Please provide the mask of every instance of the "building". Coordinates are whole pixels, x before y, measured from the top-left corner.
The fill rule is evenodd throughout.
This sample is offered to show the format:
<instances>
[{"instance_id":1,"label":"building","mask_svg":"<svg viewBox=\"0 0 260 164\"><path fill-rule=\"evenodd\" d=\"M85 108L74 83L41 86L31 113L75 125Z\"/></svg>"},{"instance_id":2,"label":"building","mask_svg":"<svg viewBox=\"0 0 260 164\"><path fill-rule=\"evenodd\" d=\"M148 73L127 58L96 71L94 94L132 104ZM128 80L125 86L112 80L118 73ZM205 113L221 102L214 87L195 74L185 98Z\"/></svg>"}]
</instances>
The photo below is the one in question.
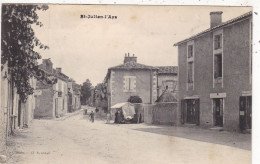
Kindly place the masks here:
<instances>
[{"instance_id":1,"label":"building","mask_svg":"<svg viewBox=\"0 0 260 164\"><path fill-rule=\"evenodd\" d=\"M32 95L28 95L28 97L25 102L22 101L18 93L17 94L17 89L15 86L11 81L11 76L8 69L8 64L7 63L3 65L2 64L1 75L1 101L0 122L0 146L2 149L0 150L0 154L4 152L5 150L6 142L9 136L12 135L15 129L28 127L33 119L33 115L35 108L35 101L34 92ZM36 87L36 78L32 76L29 80L30 87L31 86L34 90Z\"/></svg>"},{"instance_id":2,"label":"building","mask_svg":"<svg viewBox=\"0 0 260 164\"><path fill-rule=\"evenodd\" d=\"M160 66L156 68L159 68L157 76L158 80L158 88L157 86L158 99L156 100L166 102L173 101L177 101L178 91L178 67L176 66Z\"/></svg>"},{"instance_id":3,"label":"building","mask_svg":"<svg viewBox=\"0 0 260 164\"><path fill-rule=\"evenodd\" d=\"M80 109L81 107L80 97L81 93L81 86L74 81L75 80L70 79L67 85L68 87L68 112L73 112Z\"/></svg>"},{"instance_id":4,"label":"building","mask_svg":"<svg viewBox=\"0 0 260 164\"><path fill-rule=\"evenodd\" d=\"M175 44L178 48L179 82L179 94L178 117L179 123L190 124L196 124L205 127L219 127L226 130L235 131L251 129L252 91L252 18L252 13L250 12L230 20L226 22L222 22L222 12L210 12L210 28Z\"/></svg>"},{"instance_id":5,"label":"building","mask_svg":"<svg viewBox=\"0 0 260 164\"><path fill-rule=\"evenodd\" d=\"M138 96L142 99L143 103L154 103L157 98L157 78L158 68L137 63L137 57L133 55L134 56L129 56L129 53L125 55L123 64L113 67L109 68L107 74L105 78L105 83L107 87L108 103L109 110L112 105L119 103L126 102L130 96Z\"/></svg>"},{"instance_id":6,"label":"building","mask_svg":"<svg viewBox=\"0 0 260 164\"><path fill-rule=\"evenodd\" d=\"M34 114L34 118L48 117L50 118L59 117L67 113L68 109L68 88L67 84L70 78L63 73L62 74L62 69L60 68L53 69L53 64L50 59L43 59L43 63L39 65L39 68L43 70L45 73L52 77L57 79L57 82L54 84L49 84L42 81L37 81L36 88L37 95L36 100L36 106Z\"/></svg>"}]
</instances>

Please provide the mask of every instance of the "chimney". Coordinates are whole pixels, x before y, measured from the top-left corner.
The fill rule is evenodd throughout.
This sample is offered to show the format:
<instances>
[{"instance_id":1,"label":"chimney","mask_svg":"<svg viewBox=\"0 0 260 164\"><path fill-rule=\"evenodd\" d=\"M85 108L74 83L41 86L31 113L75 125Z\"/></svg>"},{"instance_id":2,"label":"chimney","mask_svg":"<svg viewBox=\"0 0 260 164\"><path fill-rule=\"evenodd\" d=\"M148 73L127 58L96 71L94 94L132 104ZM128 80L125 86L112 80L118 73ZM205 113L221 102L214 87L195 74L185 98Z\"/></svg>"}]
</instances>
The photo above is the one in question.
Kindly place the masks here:
<instances>
[{"instance_id":1,"label":"chimney","mask_svg":"<svg viewBox=\"0 0 260 164\"><path fill-rule=\"evenodd\" d=\"M136 55L135 57L133 53L133 56L130 56L129 52L127 56L125 56L124 60L124 64L130 62L135 62L136 64L137 60L137 58Z\"/></svg>"},{"instance_id":2,"label":"chimney","mask_svg":"<svg viewBox=\"0 0 260 164\"><path fill-rule=\"evenodd\" d=\"M217 12L210 12L210 28L212 28L216 26L221 24L222 22L222 13L224 12L220 11L215 11Z\"/></svg>"},{"instance_id":3,"label":"chimney","mask_svg":"<svg viewBox=\"0 0 260 164\"><path fill-rule=\"evenodd\" d=\"M56 68L56 71L60 73L61 73L62 69L63 68Z\"/></svg>"}]
</instances>

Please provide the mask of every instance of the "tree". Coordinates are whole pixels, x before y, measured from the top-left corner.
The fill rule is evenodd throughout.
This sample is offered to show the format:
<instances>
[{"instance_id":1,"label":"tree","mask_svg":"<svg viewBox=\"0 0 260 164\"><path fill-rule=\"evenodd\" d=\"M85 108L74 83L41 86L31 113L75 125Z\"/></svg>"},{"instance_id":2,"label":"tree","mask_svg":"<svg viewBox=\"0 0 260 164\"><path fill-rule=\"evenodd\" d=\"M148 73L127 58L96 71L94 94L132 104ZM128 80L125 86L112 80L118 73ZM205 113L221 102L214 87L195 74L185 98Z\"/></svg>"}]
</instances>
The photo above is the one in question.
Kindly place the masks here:
<instances>
[{"instance_id":1,"label":"tree","mask_svg":"<svg viewBox=\"0 0 260 164\"><path fill-rule=\"evenodd\" d=\"M87 79L83 84L81 87L81 103L84 105L86 105L86 101L90 98L91 94L92 85L89 79Z\"/></svg>"},{"instance_id":2,"label":"tree","mask_svg":"<svg viewBox=\"0 0 260 164\"><path fill-rule=\"evenodd\" d=\"M142 99L138 96L130 96L130 99L129 97L128 102L133 103L142 103Z\"/></svg>"},{"instance_id":3,"label":"tree","mask_svg":"<svg viewBox=\"0 0 260 164\"><path fill-rule=\"evenodd\" d=\"M41 58L40 54L34 50L37 46L41 49L47 49L48 47L43 44L36 37L31 25L35 24L41 27L44 25L38 21L38 16L36 12L38 10L44 11L48 9L47 5L9 4L2 4L2 21L1 44L2 48L1 63L1 70L6 63L8 67L8 72L10 75L10 81L13 88L14 85L17 89L17 92L20 96L21 99L24 103L27 99L28 95L33 94L33 88L30 86L29 79L34 76L38 79L44 80L46 77L43 72L38 69L37 60Z\"/></svg>"}]
</instances>

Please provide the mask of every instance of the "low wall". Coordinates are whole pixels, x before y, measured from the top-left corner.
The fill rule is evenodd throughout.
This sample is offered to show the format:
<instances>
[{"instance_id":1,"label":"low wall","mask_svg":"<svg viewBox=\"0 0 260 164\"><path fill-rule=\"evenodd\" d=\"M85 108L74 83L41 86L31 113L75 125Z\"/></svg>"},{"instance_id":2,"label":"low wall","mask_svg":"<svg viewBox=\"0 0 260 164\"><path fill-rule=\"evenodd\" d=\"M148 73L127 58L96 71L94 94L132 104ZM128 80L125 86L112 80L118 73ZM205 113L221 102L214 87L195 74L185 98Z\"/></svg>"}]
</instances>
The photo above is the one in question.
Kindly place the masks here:
<instances>
[{"instance_id":1,"label":"low wall","mask_svg":"<svg viewBox=\"0 0 260 164\"><path fill-rule=\"evenodd\" d=\"M143 104L144 110L144 123L148 123L151 124L152 122L152 117L153 117L152 113L153 105L151 104Z\"/></svg>"},{"instance_id":2,"label":"low wall","mask_svg":"<svg viewBox=\"0 0 260 164\"><path fill-rule=\"evenodd\" d=\"M164 124L173 125L177 124L177 103L175 102L171 103L167 102L161 102L163 103L149 104L144 104L144 121L145 123L160 124Z\"/></svg>"},{"instance_id":3,"label":"low wall","mask_svg":"<svg viewBox=\"0 0 260 164\"><path fill-rule=\"evenodd\" d=\"M152 122L154 124L165 124L176 125L177 123L177 103L175 102L173 103L158 103L153 106L152 115L153 115Z\"/></svg>"}]
</instances>

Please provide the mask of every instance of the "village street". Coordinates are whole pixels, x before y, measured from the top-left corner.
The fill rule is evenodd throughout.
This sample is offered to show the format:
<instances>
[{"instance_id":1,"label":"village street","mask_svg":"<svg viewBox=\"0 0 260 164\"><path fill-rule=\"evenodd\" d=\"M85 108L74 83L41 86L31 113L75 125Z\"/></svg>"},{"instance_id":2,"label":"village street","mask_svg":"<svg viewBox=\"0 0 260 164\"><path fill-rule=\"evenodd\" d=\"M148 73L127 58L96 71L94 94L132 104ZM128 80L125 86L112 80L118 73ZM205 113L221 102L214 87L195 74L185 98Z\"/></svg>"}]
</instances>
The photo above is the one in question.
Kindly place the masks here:
<instances>
[{"instance_id":1,"label":"village street","mask_svg":"<svg viewBox=\"0 0 260 164\"><path fill-rule=\"evenodd\" d=\"M21 163L28 164L41 163L45 164L50 163L71 164L86 163L91 164L98 163L120 163L124 164L133 163L156 163L160 164L167 163L171 164L196 163L205 163L209 164L214 163L234 163L238 164L243 163L250 163L251 159L251 139L249 134L234 134L227 132L222 132L210 130L189 128L189 127L159 126L143 124L105 124L105 120L97 120L93 123L88 121L88 116L83 116L83 110L82 110L68 117L51 120L34 120L31 127L16 132L10 147L14 151L8 163Z\"/></svg>"}]
</instances>

